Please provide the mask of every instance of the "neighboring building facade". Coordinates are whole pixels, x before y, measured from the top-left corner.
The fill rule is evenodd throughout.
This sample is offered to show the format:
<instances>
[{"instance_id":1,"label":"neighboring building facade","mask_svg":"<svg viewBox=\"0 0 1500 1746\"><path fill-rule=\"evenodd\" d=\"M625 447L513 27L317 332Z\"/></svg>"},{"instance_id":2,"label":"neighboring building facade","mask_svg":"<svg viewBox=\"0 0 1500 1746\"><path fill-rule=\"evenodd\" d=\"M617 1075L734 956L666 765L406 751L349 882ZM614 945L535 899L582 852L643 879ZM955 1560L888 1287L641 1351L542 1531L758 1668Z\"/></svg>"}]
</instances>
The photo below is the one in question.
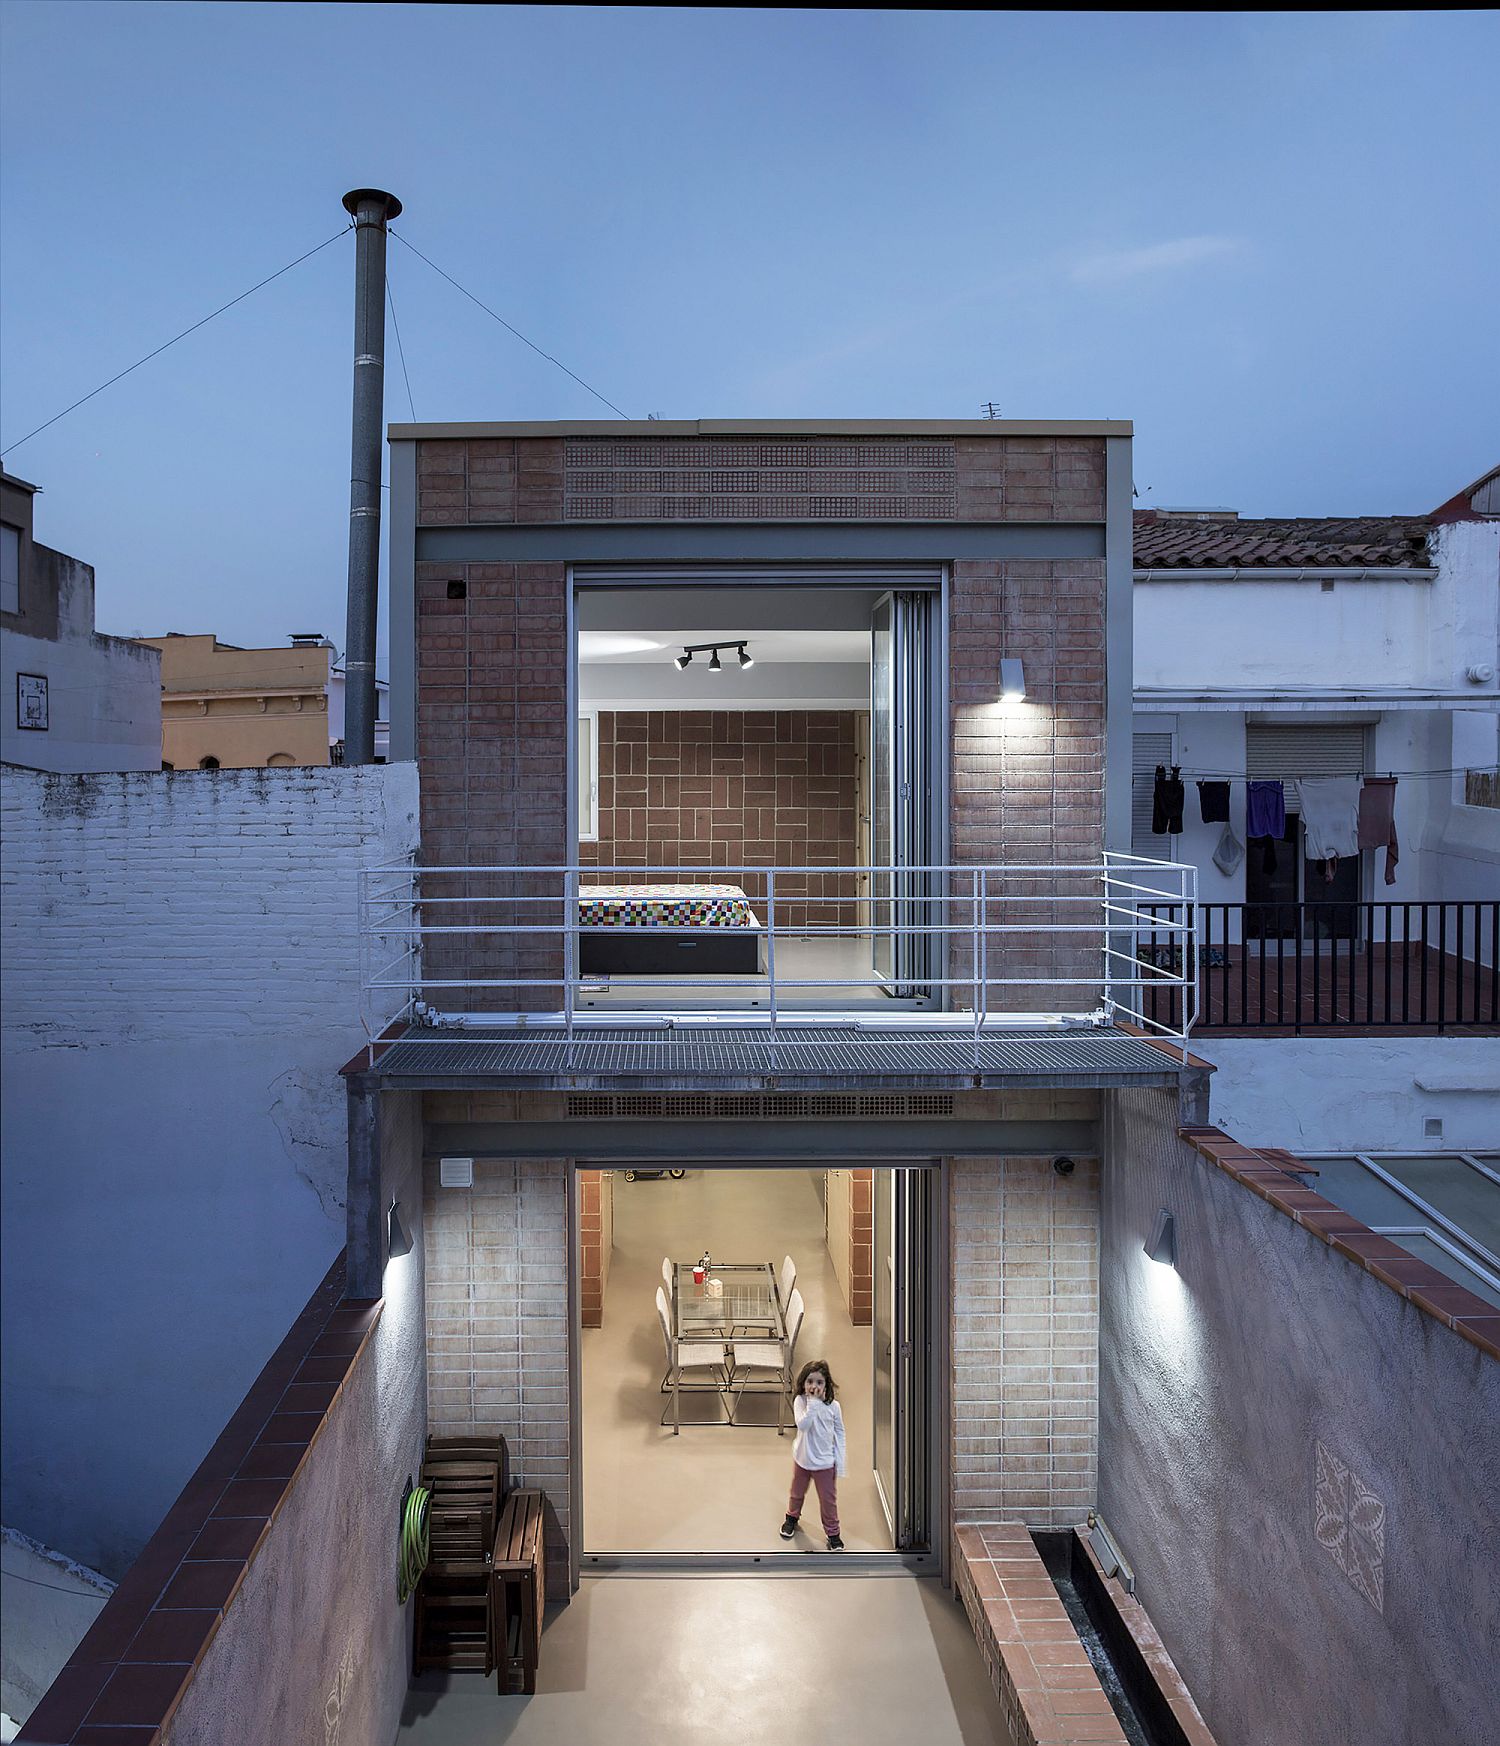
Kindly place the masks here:
<instances>
[{"instance_id":1,"label":"neighboring building facade","mask_svg":"<svg viewBox=\"0 0 1500 1746\"><path fill-rule=\"evenodd\" d=\"M1500 528L1494 471L1430 515L1341 519L1242 519L1229 510L1137 512L1135 519L1135 697L1132 844L1137 853L1196 867L1201 920L1198 1049L1217 1064L1216 1111L1227 1124L1277 1144L1328 1148L1484 1146L1500 1129L1496 969L1500 908L1500 810L1492 803L1500 750ZM1340 857L1335 868L1308 859L1296 782L1301 778L1393 776L1398 860L1379 847ZM1273 854L1245 835L1248 781L1281 781L1288 825ZM1181 835L1152 831L1156 767L1176 767L1187 791ZM1229 853L1221 849L1225 823L1203 818L1198 782L1227 784Z\"/></svg>"},{"instance_id":2,"label":"neighboring building facade","mask_svg":"<svg viewBox=\"0 0 1500 1746\"><path fill-rule=\"evenodd\" d=\"M157 769L161 731L159 657L131 641L95 632L95 583L93 567L34 540L32 507L39 488L5 473L0 476L0 760L53 773Z\"/></svg>"},{"instance_id":3,"label":"neighboring building facade","mask_svg":"<svg viewBox=\"0 0 1500 1746\"><path fill-rule=\"evenodd\" d=\"M174 770L328 765L342 761L344 674L335 664L335 646L321 633L294 633L287 647L243 648L220 642L213 635L169 635L139 640L162 653L162 766ZM384 762L384 708L377 732L377 761ZM382 682L378 690L382 703L387 689Z\"/></svg>"}]
</instances>

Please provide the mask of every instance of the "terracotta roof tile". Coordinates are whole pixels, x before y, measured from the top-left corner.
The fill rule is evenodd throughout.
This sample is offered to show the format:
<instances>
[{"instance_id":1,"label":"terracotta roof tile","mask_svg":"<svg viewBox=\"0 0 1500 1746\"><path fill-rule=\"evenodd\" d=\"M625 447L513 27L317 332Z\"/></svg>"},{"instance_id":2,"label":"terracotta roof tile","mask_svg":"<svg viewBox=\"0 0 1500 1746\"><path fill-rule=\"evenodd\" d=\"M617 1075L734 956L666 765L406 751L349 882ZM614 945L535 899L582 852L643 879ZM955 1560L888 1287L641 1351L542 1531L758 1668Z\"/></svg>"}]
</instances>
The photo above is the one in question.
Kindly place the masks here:
<instances>
[{"instance_id":1,"label":"terracotta roof tile","mask_svg":"<svg viewBox=\"0 0 1500 1746\"><path fill-rule=\"evenodd\" d=\"M1148 509L1134 513L1134 560L1136 569L1212 568L1365 567L1427 564L1426 540L1431 518L1422 516L1337 518L1207 519L1167 516Z\"/></svg>"}]
</instances>

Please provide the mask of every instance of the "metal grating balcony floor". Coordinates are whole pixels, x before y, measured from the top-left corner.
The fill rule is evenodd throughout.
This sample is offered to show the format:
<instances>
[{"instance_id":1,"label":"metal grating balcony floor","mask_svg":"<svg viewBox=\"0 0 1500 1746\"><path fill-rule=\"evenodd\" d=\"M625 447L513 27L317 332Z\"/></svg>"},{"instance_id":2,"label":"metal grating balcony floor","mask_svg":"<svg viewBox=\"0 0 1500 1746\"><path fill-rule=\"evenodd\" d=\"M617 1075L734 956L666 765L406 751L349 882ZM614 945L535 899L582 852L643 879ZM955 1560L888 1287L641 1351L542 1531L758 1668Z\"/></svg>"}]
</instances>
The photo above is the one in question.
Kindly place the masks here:
<instances>
[{"instance_id":1,"label":"metal grating balcony floor","mask_svg":"<svg viewBox=\"0 0 1500 1746\"><path fill-rule=\"evenodd\" d=\"M869 1030L850 1025L802 1026L780 1030L774 1042L764 1028L683 1027L591 1027L576 1030L571 1043L561 1027L436 1030L413 1028L385 1048L372 1071L386 1084L537 1089L711 1087L886 1085L1110 1085L1175 1083L1182 1064L1156 1045L1120 1030L1080 1026L1062 1029L990 1030L976 1041L972 1032L950 1029Z\"/></svg>"}]
</instances>

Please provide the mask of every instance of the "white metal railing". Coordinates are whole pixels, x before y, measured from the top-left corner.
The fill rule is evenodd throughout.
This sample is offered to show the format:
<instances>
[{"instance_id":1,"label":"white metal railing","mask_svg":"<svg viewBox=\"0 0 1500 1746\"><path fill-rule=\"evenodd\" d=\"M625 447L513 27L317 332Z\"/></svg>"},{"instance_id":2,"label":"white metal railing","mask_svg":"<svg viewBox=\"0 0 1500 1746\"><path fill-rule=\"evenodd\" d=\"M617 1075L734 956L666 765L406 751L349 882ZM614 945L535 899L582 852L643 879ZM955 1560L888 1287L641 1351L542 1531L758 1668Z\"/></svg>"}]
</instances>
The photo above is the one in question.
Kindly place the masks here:
<instances>
[{"instance_id":1,"label":"white metal railing","mask_svg":"<svg viewBox=\"0 0 1500 1746\"><path fill-rule=\"evenodd\" d=\"M600 1025L663 1029L675 1022L761 1025L777 1038L800 1025L852 1021L874 1028L902 1025L981 1034L1000 1025L1112 1024L1124 1020L1185 1048L1196 1014L1196 868L1111 852L1095 863L830 867L609 865L382 866L361 874L361 978L370 1043L393 1023L415 1024L433 1038L460 1026L552 1025L568 1037ZM579 910L600 886L708 885L737 888L743 899L701 898L706 915L661 923L650 899L639 898L606 924ZM672 946L740 941L740 967L705 971L677 968ZM598 970L597 952L617 952L624 941L644 941L659 961L648 975ZM1155 1019L1142 995L1145 990L1177 990L1173 1024ZM1178 938L1165 963L1160 943L1168 933ZM1163 923L1163 903L1183 919Z\"/></svg>"}]
</instances>

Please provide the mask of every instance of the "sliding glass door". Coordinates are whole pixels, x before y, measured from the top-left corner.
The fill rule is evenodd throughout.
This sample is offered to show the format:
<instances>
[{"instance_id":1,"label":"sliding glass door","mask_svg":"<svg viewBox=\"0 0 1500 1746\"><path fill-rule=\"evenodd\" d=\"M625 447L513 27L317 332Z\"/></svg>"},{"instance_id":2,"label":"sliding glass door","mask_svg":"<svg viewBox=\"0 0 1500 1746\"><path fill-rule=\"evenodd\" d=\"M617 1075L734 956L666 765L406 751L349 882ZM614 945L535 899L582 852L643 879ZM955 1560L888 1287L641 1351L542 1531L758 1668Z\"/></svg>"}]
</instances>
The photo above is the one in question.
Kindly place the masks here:
<instances>
[{"instance_id":1,"label":"sliding glass door","mask_svg":"<svg viewBox=\"0 0 1500 1746\"><path fill-rule=\"evenodd\" d=\"M928 1409L930 1326L928 1277L934 1172L920 1168L876 1168L873 1173L873 1459L879 1495L896 1550L920 1549L928 1544Z\"/></svg>"},{"instance_id":2,"label":"sliding glass door","mask_svg":"<svg viewBox=\"0 0 1500 1746\"><path fill-rule=\"evenodd\" d=\"M922 931L930 911L929 876L920 870L934 858L934 797L929 650L932 594L924 592L892 592L882 595L873 609L871 627L871 875L872 963L893 996L910 997L925 993L922 981L934 959L931 937Z\"/></svg>"}]
</instances>

